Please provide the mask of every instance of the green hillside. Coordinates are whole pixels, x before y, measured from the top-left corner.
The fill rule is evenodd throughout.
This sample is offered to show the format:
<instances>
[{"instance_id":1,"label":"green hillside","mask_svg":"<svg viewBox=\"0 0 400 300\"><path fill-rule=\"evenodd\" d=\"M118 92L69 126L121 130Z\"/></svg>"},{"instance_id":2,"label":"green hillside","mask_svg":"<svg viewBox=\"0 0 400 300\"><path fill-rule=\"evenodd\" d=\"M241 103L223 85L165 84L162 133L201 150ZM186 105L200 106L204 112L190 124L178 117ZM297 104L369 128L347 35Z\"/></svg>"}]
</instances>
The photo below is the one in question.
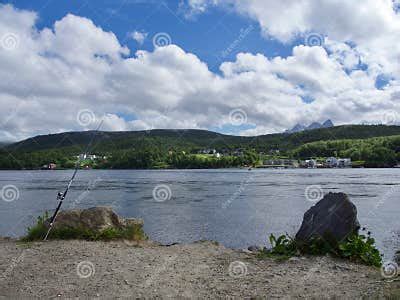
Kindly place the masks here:
<instances>
[{"instance_id":1,"label":"green hillside","mask_svg":"<svg viewBox=\"0 0 400 300\"><path fill-rule=\"evenodd\" d=\"M204 130L162 130L118 132L97 132L94 144L95 150L100 151L108 151L134 148L139 147L143 144L160 144L161 147L172 147L190 149L209 147L218 148L224 148L251 147L261 151L267 149L275 149L288 150L306 143L324 140L351 139L363 139L372 137L400 135L400 126L368 125L347 125L328 128L318 129L289 134L282 133L278 134L263 135L254 137L245 137L226 135ZM93 134L92 130L84 132L71 132L56 134L38 136L13 144L7 146L6 149L13 151L24 152L30 152L40 150L44 150L68 148L76 149L84 147L90 140Z\"/></svg>"},{"instance_id":2,"label":"green hillside","mask_svg":"<svg viewBox=\"0 0 400 300\"><path fill-rule=\"evenodd\" d=\"M253 164L260 159L260 155L266 155L272 150L280 150L280 154L292 157L305 158L315 156L329 156L342 154L351 157L357 158L357 148L374 141L368 139L378 137L386 137L400 135L400 126L368 125L346 125L287 134L286 133L265 135L253 137L232 136L203 130L163 130L116 132L97 132L90 152L106 158L101 162L96 163L96 167L133 168L174 167L214 167L233 166ZM85 132L70 132L57 134L36 136L20 142L5 146L0 152L0 168L6 169L37 168L52 161L63 167L72 167L77 155L83 152L93 135L92 131ZM225 155L221 158L199 156L199 152L205 149L213 149ZM397 156L398 149L393 145L382 142L380 146L390 148ZM367 155L359 155L357 160L363 160ZM335 141L334 143L317 143Z\"/></svg>"},{"instance_id":3,"label":"green hillside","mask_svg":"<svg viewBox=\"0 0 400 300\"><path fill-rule=\"evenodd\" d=\"M328 141L318 141L305 144L289 152L291 156L300 159L305 159L311 157L342 157L351 158L353 162L363 162L364 167L391 167L400 162L400 135L395 136L381 137L377 137L365 139L347 139Z\"/></svg>"}]
</instances>

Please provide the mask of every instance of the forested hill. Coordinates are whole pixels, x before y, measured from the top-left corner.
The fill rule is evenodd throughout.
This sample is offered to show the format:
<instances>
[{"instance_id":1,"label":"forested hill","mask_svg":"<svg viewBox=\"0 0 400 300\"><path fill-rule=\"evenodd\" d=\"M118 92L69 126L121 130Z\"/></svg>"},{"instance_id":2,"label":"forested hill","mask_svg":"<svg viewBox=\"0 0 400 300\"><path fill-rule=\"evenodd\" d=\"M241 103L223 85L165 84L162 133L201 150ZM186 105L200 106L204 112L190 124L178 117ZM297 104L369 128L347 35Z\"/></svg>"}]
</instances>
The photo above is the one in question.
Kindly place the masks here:
<instances>
[{"instance_id":1,"label":"forested hill","mask_svg":"<svg viewBox=\"0 0 400 300\"><path fill-rule=\"evenodd\" d=\"M109 152L147 147L155 147L161 149L171 149L193 151L205 148L225 149L250 148L260 152L273 149L290 150L307 143L318 141L345 139L362 139L385 136L400 135L400 126L370 125L345 125L328 128L324 128L289 134L285 133L265 135L250 137L232 136L204 130L171 130L161 129L146 131L108 132L97 132L94 141L92 151L105 153ZM93 130L83 132L70 132L38 136L6 146L5 149L14 153L33 152L47 150L61 150L65 152L77 153L86 146L94 135Z\"/></svg>"}]
</instances>

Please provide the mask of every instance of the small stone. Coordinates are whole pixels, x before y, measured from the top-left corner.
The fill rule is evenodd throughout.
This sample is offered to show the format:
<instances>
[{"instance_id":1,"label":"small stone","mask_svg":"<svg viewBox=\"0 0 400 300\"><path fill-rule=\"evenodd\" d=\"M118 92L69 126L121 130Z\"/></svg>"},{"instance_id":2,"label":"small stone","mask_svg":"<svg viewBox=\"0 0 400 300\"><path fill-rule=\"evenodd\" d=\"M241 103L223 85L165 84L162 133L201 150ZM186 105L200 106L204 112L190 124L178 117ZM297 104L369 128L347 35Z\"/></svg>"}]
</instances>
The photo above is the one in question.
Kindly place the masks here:
<instances>
[{"instance_id":1,"label":"small stone","mask_svg":"<svg viewBox=\"0 0 400 300\"><path fill-rule=\"evenodd\" d=\"M300 258L296 257L290 257L288 261L291 262L299 262L300 260Z\"/></svg>"},{"instance_id":2,"label":"small stone","mask_svg":"<svg viewBox=\"0 0 400 300\"><path fill-rule=\"evenodd\" d=\"M250 246L249 245L248 250L251 252L258 252L262 250L262 248L258 246L254 245Z\"/></svg>"}]
</instances>

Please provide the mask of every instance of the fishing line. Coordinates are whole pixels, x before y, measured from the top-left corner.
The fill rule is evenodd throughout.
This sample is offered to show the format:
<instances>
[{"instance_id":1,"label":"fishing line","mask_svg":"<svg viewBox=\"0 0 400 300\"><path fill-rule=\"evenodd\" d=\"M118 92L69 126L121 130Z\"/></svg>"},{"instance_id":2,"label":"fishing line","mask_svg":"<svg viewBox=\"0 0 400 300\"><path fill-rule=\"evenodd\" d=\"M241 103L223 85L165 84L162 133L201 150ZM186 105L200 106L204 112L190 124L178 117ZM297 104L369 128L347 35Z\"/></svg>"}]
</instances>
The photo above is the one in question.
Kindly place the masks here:
<instances>
[{"instance_id":1,"label":"fishing line","mask_svg":"<svg viewBox=\"0 0 400 300\"><path fill-rule=\"evenodd\" d=\"M98 132L103 122L103 120L102 120L96 130L94 131L90 141L85 150L84 154L79 156L75 166L74 172L64 192L59 192L57 196L57 200L59 200L58 206L57 207L53 215L50 220L50 224L47 232L44 238L44 241L46 241L56 220L58 214L63 202L66 197L69 190L76 176L80 166L82 160L86 159L87 156L90 148L93 142L97 132Z\"/></svg>"}]
</instances>

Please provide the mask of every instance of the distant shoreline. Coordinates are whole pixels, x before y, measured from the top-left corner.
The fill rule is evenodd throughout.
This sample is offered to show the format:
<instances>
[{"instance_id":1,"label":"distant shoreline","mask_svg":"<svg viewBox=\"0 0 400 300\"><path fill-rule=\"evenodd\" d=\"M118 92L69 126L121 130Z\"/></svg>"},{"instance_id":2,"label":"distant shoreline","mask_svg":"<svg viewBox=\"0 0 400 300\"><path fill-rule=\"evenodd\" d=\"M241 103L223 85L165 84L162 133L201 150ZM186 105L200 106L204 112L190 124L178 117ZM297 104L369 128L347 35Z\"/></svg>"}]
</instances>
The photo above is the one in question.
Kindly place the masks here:
<instances>
[{"instance_id":1,"label":"distant shoreline","mask_svg":"<svg viewBox=\"0 0 400 300\"><path fill-rule=\"evenodd\" d=\"M363 169L367 170L388 169L399 169L399 167L375 167L377 168L372 167L354 168L271 168L255 167L248 171L248 168L232 167L226 167L224 168L148 168L146 169L140 168L96 168L87 169L83 168L78 171L97 171L113 170L117 171L130 170L136 171L141 170L161 171L166 170L164 171L178 170L182 171L187 170L241 170L250 172L256 170L357 170ZM0 169L0 171L42 171L46 172L63 171L74 170L73 168L57 169L50 170L46 169L34 168L36 169Z\"/></svg>"}]
</instances>

